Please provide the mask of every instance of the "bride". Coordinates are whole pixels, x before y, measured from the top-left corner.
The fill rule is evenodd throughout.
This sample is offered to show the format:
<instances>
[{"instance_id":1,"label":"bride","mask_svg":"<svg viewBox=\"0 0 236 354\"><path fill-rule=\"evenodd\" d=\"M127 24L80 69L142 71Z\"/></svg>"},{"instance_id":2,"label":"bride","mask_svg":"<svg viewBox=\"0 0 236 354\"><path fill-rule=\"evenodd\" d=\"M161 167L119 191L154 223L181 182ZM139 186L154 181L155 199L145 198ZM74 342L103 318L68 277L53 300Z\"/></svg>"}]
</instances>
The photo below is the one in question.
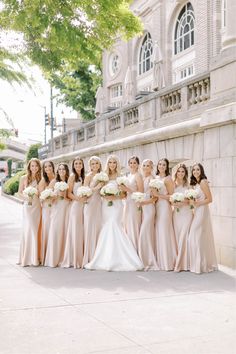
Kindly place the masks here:
<instances>
[{"instance_id":1,"label":"bride","mask_svg":"<svg viewBox=\"0 0 236 354\"><path fill-rule=\"evenodd\" d=\"M92 269L112 271L134 271L143 269L143 265L137 254L135 249L130 240L125 233L122 225L123 209L122 196L111 195L103 197L102 208L102 224L103 226L100 233L96 250L93 259L89 263L85 265L85 269ZM109 175L109 180L108 184L118 188L116 179L120 174L120 163L117 156L112 155L108 157L105 172Z\"/></svg>"}]
</instances>

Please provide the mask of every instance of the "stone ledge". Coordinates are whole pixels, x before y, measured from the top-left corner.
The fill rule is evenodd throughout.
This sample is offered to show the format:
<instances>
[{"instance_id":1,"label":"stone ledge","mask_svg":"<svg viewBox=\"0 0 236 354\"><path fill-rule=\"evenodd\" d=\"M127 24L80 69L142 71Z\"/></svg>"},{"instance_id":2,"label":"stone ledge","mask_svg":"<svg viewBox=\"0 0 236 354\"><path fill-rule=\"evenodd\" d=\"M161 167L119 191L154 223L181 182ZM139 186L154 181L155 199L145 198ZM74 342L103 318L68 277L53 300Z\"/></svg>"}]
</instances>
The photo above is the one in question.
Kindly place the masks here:
<instances>
[{"instance_id":1,"label":"stone ledge","mask_svg":"<svg viewBox=\"0 0 236 354\"><path fill-rule=\"evenodd\" d=\"M15 196L4 193L1 189L1 195L6 198L11 199L11 200L16 202L20 204L23 204L24 203L23 200L22 200L19 198Z\"/></svg>"}]
</instances>

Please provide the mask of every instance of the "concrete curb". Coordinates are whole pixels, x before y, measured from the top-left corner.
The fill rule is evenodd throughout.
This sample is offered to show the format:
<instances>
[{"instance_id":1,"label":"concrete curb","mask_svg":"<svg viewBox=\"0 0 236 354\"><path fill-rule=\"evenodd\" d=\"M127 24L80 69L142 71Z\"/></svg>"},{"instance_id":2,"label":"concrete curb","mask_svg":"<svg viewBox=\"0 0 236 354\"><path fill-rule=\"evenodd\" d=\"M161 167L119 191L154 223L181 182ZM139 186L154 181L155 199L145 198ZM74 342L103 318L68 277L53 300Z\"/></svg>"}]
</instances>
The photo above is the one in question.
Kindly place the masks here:
<instances>
[{"instance_id":1,"label":"concrete curb","mask_svg":"<svg viewBox=\"0 0 236 354\"><path fill-rule=\"evenodd\" d=\"M19 198L15 196L9 195L5 193L2 191L1 190L1 195L6 198L10 199L20 204L21 204L25 203Z\"/></svg>"}]
</instances>

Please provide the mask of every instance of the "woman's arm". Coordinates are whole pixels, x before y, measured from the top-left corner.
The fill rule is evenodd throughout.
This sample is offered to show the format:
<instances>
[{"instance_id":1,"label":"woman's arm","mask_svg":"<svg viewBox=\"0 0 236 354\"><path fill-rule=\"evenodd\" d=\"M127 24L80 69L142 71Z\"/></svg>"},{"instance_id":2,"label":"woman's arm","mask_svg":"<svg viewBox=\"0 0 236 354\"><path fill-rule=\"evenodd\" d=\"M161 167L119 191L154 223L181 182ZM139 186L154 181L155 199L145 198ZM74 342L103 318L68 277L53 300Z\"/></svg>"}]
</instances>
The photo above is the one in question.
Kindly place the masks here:
<instances>
[{"instance_id":1,"label":"woman's arm","mask_svg":"<svg viewBox=\"0 0 236 354\"><path fill-rule=\"evenodd\" d=\"M46 183L44 178L42 178L39 183L38 188L39 194L43 193L42 192L46 187Z\"/></svg>"},{"instance_id":2,"label":"woman's arm","mask_svg":"<svg viewBox=\"0 0 236 354\"><path fill-rule=\"evenodd\" d=\"M25 200L25 197L23 195L23 190L25 189L27 176L25 175L20 178L20 179L18 191L18 194L21 199Z\"/></svg>"},{"instance_id":3,"label":"woman's arm","mask_svg":"<svg viewBox=\"0 0 236 354\"><path fill-rule=\"evenodd\" d=\"M200 182L200 186L205 196L205 199L200 201L196 200L193 204L196 206L199 206L208 204L212 202L212 195L209 186L208 181L205 179Z\"/></svg>"},{"instance_id":4,"label":"woman's arm","mask_svg":"<svg viewBox=\"0 0 236 354\"><path fill-rule=\"evenodd\" d=\"M68 180L68 187L69 185L68 192L68 198L72 200L78 200L78 197L73 194L73 189L75 181L75 176L73 175L71 175Z\"/></svg>"}]
</instances>

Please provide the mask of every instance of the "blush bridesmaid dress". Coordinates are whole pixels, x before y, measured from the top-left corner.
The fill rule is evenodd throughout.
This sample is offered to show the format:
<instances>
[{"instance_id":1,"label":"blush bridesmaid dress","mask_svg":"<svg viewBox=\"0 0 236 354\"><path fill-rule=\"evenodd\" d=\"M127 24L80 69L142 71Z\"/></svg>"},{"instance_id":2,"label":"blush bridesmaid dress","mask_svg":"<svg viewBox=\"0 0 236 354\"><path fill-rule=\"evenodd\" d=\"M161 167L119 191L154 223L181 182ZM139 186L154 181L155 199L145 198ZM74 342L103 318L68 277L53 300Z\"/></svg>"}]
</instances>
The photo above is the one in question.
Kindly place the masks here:
<instances>
[{"instance_id":1,"label":"blush bridesmaid dress","mask_svg":"<svg viewBox=\"0 0 236 354\"><path fill-rule=\"evenodd\" d=\"M51 267L57 267L62 262L64 254L65 238L67 227L67 214L70 203L68 199L63 199L57 198L53 203L51 211L51 218L48 236L47 248L46 252L44 265Z\"/></svg>"},{"instance_id":2,"label":"blush bridesmaid dress","mask_svg":"<svg viewBox=\"0 0 236 354\"><path fill-rule=\"evenodd\" d=\"M176 272L189 270L188 257L188 248L187 246L190 227L192 222L193 216L192 210L191 210L189 205L184 205L179 207L179 212L175 206L173 213L173 224L177 245L177 257L175 267ZM184 193L188 188L187 186L175 186L175 193Z\"/></svg>"},{"instance_id":3,"label":"blush bridesmaid dress","mask_svg":"<svg viewBox=\"0 0 236 354\"><path fill-rule=\"evenodd\" d=\"M124 215L124 223L126 232L137 252L138 250L139 235L141 223L142 212L138 210L137 205L134 200L131 199L131 197L132 193L127 193L127 197L125 202ZM135 192L137 191L136 174L129 174L128 177L129 184L128 186Z\"/></svg>"},{"instance_id":4,"label":"blush bridesmaid dress","mask_svg":"<svg viewBox=\"0 0 236 354\"><path fill-rule=\"evenodd\" d=\"M188 241L189 255L189 261L190 271L196 273L210 272L218 269L217 261L216 257L214 241L210 213L208 205L203 205L195 207L193 220L190 229ZM205 195L198 183L195 187L198 193L198 197L197 199L201 201L205 199Z\"/></svg>"},{"instance_id":5,"label":"blush bridesmaid dress","mask_svg":"<svg viewBox=\"0 0 236 354\"><path fill-rule=\"evenodd\" d=\"M38 196L34 196L32 199L32 205L28 205L28 201L24 201L23 208L23 230L20 247L20 252L18 264L22 266L39 266L39 243L41 223L41 205ZM36 181L34 181L29 185L36 188L38 185Z\"/></svg>"},{"instance_id":6,"label":"blush bridesmaid dress","mask_svg":"<svg viewBox=\"0 0 236 354\"><path fill-rule=\"evenodd\" d=\"M172 209L170 204L168 200L159 198L156 204L156 209L155 232L155 239L157 262L158 266L160 270L169 271L174 270L175 266L176 258L177 254L176 243L172 221ZM165 184L160 191L159 194L167 195L168 193ZM158 175L156 178L164 181L166 177L162 178Z\"/></svg>"},{"instance_id":7,"label":"blush bridesmaid dress","mask_svg":"<svg viewBox=\"0 0 236 354\"><path fill-rule=\"evenodd\" d=\"M154 251L154 233L155 211L155 205L153 204L142 205L142 220L138 244L138 253L141 260L144 266L144 270L158 270L158 268ZM150 180L155 177L151 176L144 178L144 192L146 195L146 199L150 199L150 195L149 184Z\"/></svg>"},{"instance_id":8,"label":"blush bridesmaid dress","mask_svg":"<svg viewBox=\"0 0 236 354\"><path fill-rule=\"evenodd\" d=\"M88 198L88 202L84 206L84 246L83 267L92 260L96 249L98 238L101 229L102 223L101 221L102 217L101 209L102 211L102 203L100 193L100 191L94 191L91 197ZM89 186L90 188L94 188L96 186L97 182L92 179Z\"/></svg>"},{"instance_id":9,"label":"blush bridesmaid dress","mask_svg":"<svg viewBox=\"0 0 236 354\"><path fill-rule=\"evenodd\" d=\"M60 267L70 268L68 267L80 268L82 267L83 257L84 230L83 223L83 214L84 204L81 202L76 200L72 200L71 205L68 216L68 225L66 237L64 256L63 260ZM76 196L78 188L82 185L81 181L77 182L74 182L73 190L73 194Z\"/></svg>"}]
</instances>

